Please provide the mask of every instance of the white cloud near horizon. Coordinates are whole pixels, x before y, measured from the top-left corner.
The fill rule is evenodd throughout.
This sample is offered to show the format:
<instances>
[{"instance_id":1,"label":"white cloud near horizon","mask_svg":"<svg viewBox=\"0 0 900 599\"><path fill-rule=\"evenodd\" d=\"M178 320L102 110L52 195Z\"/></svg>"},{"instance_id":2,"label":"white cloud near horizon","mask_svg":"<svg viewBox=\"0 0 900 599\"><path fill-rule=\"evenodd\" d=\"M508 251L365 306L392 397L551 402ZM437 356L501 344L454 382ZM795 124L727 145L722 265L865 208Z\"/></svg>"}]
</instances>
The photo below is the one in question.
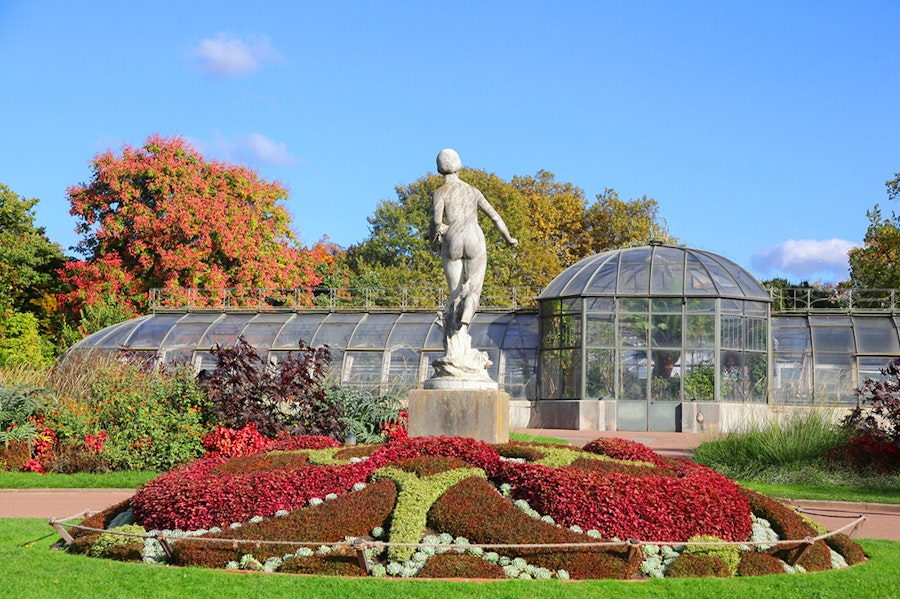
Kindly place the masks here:
<instances>
[{"instance_id":1,"label":"white cloud near horizon","mask_svg":"<svg viewBox=\"0 0 900 599\"><path fill-rule=\"evenodd\" d=\"M263 63L283 60L282 56L272 45L267 36L253 36L245 40L225 33L221 33L213 38L204 38L193 52L199 58L199 65L202 70L214 75L229 77L236 77L259 69Z\"/></svg>"},{"instance_id":2,"label":"white cloud near horizon","mask_svg":"<svg viewBox=\"0 0 900 599\"><path fill-rule=\"evenodd\" d=\"M799 240L789 239L770 247L760 249L751 258L752 267L758 272L768 276L778 272L794 276L801 280L817 276L823 276L835 282L846 279L849 274L848 251L855 247L859 247L859 243L837 238L824 240L803 239Z\"/></svg>"}]
</instances>

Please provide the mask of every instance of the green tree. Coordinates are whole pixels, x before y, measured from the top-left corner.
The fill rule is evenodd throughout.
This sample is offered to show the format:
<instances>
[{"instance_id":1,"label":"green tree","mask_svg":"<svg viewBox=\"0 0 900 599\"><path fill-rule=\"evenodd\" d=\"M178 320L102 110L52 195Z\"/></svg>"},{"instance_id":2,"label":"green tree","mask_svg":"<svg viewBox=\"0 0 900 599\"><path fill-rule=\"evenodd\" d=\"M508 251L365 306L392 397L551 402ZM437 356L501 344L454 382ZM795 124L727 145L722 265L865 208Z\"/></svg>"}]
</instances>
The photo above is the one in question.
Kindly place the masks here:
<instances>
[{"instance_id":1,"label":"green tree","mask_svg":"<svg viewBox=\"0 0 900 599\"><path fill-rule=\"evenodd\" d=\"M48 239L43 228L35 226L34 206L38 203L38 199L27 199L11 191L7 186L0 184L0 316L7 317L14 312L32 312L39 318L46 316L39 305L43 297L58 290L59 281L56 271L61 268L65 259L60 247Z\"/></svg>"},{"instance_id":2,"label":"green tree","mask_svg":"<svg viewBox=\"0 0 900 599\"><path fill-rule=\"evenodd\" d=\"M869 225L863 241L863 247L851 249L848 253L851 283L858 288L900 288L900 217L893 213L889 218L883 216L878 204L871 210L867 211ZM885 183L889 200L895 200L900 194L900 173L896 173L894 178Z\"/></svg>"},{"instance_id":3,"label":"green tree","mask_svg":"<svg viewBox=\"0 0 900 599\"><path fill-rule=\"evenodd\" d=\"M506 245L485 214L478 215L486 237L489 268L485 280L485 287L544 286L565 268L590 254L611 248L642 243L661 235L663 228L658 221L658 204L652 199L621 201L613 190L606 190L588 207L582 189L570 183L557 181L552 173L542 170L533 176L515 176L508 182L484 170L463 168L459 178L479 189L502 216L509 230L520 241L517 249ZM358 286L373 285L387 287L422 285L445 286L439 253L428 244L432 192L444 182L440 175L430 174L413 183L396 187L397 200L381 200L373 216L369 217L370 235L363 242L348 249L346 263L350 273L347 278Z\"/></svg>"},{"instance_id":4,"label":"green tree","mask_svg":"<svg viewBox=\"0 0 900 599\"><path fill-rule=\"evenodd\" d=\"M84 308L111 298L132 314L144 310L149 288L292 288L318 285L319 280L311 253L300 245L290 226L290 215L281 203L288 195L282 184L266 182L248 168L207 160L180 137L149 136L141 148L126 146L117 156L110 151L95 156L91 181L68 189L72 213L78 220L77 231L83 235L78 247L87 259L68 264L62 276L73 290L62 296L62 303L72 318L77 318Z\"/></svg>"}]
</instances>

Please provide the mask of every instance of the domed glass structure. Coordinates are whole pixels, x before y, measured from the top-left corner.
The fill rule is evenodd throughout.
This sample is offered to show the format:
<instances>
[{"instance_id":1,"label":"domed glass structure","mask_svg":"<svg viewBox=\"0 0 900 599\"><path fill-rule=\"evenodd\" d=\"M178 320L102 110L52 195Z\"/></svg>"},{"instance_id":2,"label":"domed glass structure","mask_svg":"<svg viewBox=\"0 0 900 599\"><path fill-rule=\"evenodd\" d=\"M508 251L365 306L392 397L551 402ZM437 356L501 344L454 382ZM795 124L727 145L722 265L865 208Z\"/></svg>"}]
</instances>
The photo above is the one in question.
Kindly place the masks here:
<instances>
[{"instance_id":1,"label":"domed glass structure","mask_svg":"<svg viewBox=\"0 0 900 599\"><path fill-rule=\"evenodd\" d=\"M683 402L765 402L768 394L769 366L769 308L772 301L767 291L747 271L729 260L706 251L656 244L604 252L579 261L555 278L539 296L541 339L539 381L541 399L607 402L595 407L597 426L614 430L681 430L687 416ZM575 410L581 420L585 418L585 405Z\"/></svg>"}]
</instances>

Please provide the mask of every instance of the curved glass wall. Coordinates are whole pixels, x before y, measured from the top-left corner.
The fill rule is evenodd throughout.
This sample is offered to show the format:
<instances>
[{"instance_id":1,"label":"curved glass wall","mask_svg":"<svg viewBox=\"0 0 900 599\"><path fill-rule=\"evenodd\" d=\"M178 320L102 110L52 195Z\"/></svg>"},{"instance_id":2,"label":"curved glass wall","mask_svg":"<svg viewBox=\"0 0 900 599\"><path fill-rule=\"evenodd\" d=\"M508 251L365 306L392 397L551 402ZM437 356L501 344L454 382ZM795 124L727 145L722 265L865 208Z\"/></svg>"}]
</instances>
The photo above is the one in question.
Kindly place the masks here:
<instances>
[{"instance_id":1,"label":"curved glass wall","mask_svg":"<svg viewBox=\"0 0 900 599\"><path fill-rule=\"evenodd\" d=\"M191 363L197 371L214 368L215 362L210 351L216 346L233 346L241 336L255 348L264 360L274 364L297 349L299 339L314 347L328 345L332 358L332 376L336 381L378 393L401 392L418 387L433 374L430 363L443 355L443 336L433 312L278 312L266 313L244 312L185 312L156 313L111 326L84 339L72 347L61 360L78 359L93 351L112 352L123 348L167 362ZM538 324L535 312L477 313L470 329L474 347L488 353L492 363L488 373L513 399L536 399Z\"/></svg>"},{"instance_id":2,"label":"curved glass wall","mask_svg":"<svg viewBox=\"0 0 900 599\"><path fill-rule=\"evenodd\" d=\"M541 326L540 398L564 400L593 399L632 402L674 402L698 400L732 402L765 402L768 394L769 310L771 300L767 292L749 273L731 261L711 253L693 249L652 244L648 246L604 252L578 262L553 280L539 297Z\"/></svg>"}]
</instances>

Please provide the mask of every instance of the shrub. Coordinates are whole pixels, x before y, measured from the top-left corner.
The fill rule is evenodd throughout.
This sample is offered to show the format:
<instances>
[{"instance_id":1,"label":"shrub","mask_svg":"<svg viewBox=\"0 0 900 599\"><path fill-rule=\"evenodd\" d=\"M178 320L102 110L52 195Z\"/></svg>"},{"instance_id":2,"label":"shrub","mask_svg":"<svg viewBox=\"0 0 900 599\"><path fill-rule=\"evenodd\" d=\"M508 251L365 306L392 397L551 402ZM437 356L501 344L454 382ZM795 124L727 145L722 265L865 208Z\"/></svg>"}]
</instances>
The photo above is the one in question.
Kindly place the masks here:
<instances>
[{"instance_id":1,"label":"shrub","mask_svg":"<svg viewBox=\"0 0 900 599\"><path fill-rule=\"evenodd\" d=\"M502 579L506 578L503 568L496 564L489 563L480 557L472 555L451 552L439 554L431 557L418 573L417 578L453 578L476 579Z\"/></svg>"},{"instance_id":2,"label":"shrub","mask_svg":"<svg viewBox=\"0 0 900 599\"><path fill-rule=\"evenodd\" d=\"M68 439L55 443L53 450L53 459L51 471L55 473L68 474L83 472L91 473L95 472L100 473L109 471L109 466L100 454L103 447L92 440L98 437L88 435L88 442L72 439Z\"/></svg>"},{"instance_id":3,"label":"shrub","mask_svg":"<svg viewBox=\"0 0 900 599\"><path fill-rule=\"evenodd\" d=\"M494 447L498 454L505 458L520 459L524 459L528 461L536 462L546 456L541 450L541 446L528 443L522 443L513 441L508 443L496 445Z\"/></svg>"},{"instance_id":4,"label":"shrub","mask_svg":"<svg viewBox=\"0 0 900 599\"><path fill-rule=\"evenodd\" d=\"M255 472L268 472L293 469L309 465L309 456L301 452L272 451L270 452L253 454L236 457L216 466L211 470L212 474L220 475L224 474L239 475Z\"/></svg>"},{"instance_id":5,"label":"shrub","mask_svg":"<svg viewBox=\"0 0 900 599\"><path fill-rule=\"evenodd\" d=\"M306 449L320 449L341 447L341 444L332 437L317 435L296 435L278 440L271 446L271 450L276 451L292 451Z\"/></svg>"},{"instance_id":6,"label":"shrub","mask_svg":"<svg viewBox=\"0 0 900 599\"><path fill-rule=\"evenodd\" d=\"M300 574L309 574L339 576L366 576L366 572L359 563L355 551L342 548L336 552L325 555L318 554L307 557L293 557L285 559L278 571L282 572Z\"/></svg>"},{"instance_id":7,"label":"shrub","mask_svg":"<svg viewBox=\"0 0 900 599\"><path fill-rule=\"evenodd\" d=\"M854 565L865 562L867 559L861 546L844 533L838 533L825 539L826 544L833 550L840 554L844 558L848 565Z\"/></svg>"},{"instance_id":8,"label":"shrub","mask_svg":"<svg viewBox=\"0 0 900 599\"><path fill-rule=\"evenodd\" d=\"M719 557L712 555L701 555L682 553L669 567L667 571L667 576L673 578L710 577L730 577L732 574L727 564Z\"/></svg>"},{"instance_id":9,"label":"shrub","mask_svg":"<svg viewBox=\"0 0 900 599\"><path fill-rule=\"evenodd\" d=\"M886 440L867 434L852 438L846 445L833 451L829 455L830 459L860 473L873 473L879 475L893 475L900 474L900 444L895 440Z\"/></svg>"},{"instance_id":10,"label":"shrub","mask_svg":"<svg viewBox=\"0 0 900 599\"><path fill-rule=\"evenodd\" d=\"M105 530L119 514L126 511L131 508L130 499L114 505L102 511L87 517L81 523L81 527ZM95 541L99 538L102 533L82 529L82 528L70 529L70 534L74 541L68 545L67 549L74 553L87 553Z\"/></svg>"},{"instance_id":11,"label":"shrub","mask_svg":"<svg viewBox=\"0 0 900 599\"><path fill-rule=\"evenodd\" d=\"M880 440L900 440L900 358L890 361L881 372L883 376L882 380L866 379L861 387L856 390L858 397L858 404L842 422L843 426L858 435L868 435Z\"/></svg>"},{"instance_id":12,"label":"shrub","mask_svg":"<svg viewBox=\"0 0 900 599\"><path fill-rule=\"evenodd\" d=\"M169 370L152 370L136 359L130 359L96 373L90 388L88 432L95 433L103 431L108 437L100 454L113 469L164 471L195 458L203 453L202 438L207 429L205 422L206 398L188 367L180 367Z\"/></svg>"},{"instance_id":13,"label":"shrub","mask_svg":"<svg viewBox=\"0 0 900 599\"><path fill-rule=\"evenodd\" d=\"M311 348L300 340L297 355L290 355L273 369L266 365L252 346L241 337L234 347L225 348L218 346L211 352L217 361L215 370L200 377L212 403L212 411L218 421L230 428L240 429L253 422L260 433L268 437L275 437L284 431L292 429L302 434L321 435L343 438L345 426L341 421L343 414L338 398L327 395L324 383L331 359L327 348Z\"/></svg>"},{"instance_id":14,"label":"shrub","mask_svg":"<svg viewBox=\"0 0 900 599\"><path fill-rule=\"evenodd\" d=\"M371 454L370 461L378 467L411 458L422 456L440 456L457 458L473 466L483 469L490 477L500 463L499 455L493 447L486 443L468 438L456 437L418 437L409 439L395 441L387 444Z\"/></svg>"},{"instance_id":15,"label":"shrub","mask_svg":"<svg viewBox=\"0 0 900 599\"><path fill-rule=\"evenodd\" d=\"M773 574L785 574L784 562L774 556L758 551L748 551L740 553L740 562L737 569L737 576L757 576Z\"/></svg>"}]
</instances>

